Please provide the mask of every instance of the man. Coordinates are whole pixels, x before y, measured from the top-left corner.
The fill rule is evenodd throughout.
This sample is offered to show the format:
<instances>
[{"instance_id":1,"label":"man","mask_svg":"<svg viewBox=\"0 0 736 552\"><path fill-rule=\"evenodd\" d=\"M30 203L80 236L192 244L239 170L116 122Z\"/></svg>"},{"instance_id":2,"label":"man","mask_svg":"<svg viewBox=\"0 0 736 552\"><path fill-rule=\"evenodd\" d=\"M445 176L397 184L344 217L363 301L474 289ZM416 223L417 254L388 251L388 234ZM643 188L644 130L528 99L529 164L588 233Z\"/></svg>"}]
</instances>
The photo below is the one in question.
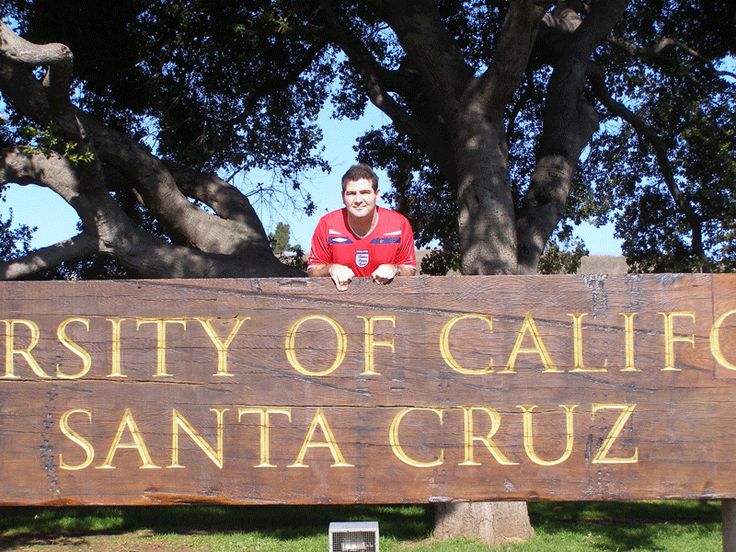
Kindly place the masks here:
<instances>
[{"instance_id":1,"label":"man","mask_svg":"<svg viewBox=\"0 0 736 552\"><path fill-rule=\"evenodd\" d=\"M313 235L307 271L309 276L330 276L339 291L345 291L353 278L369 276L378 284L389 284L397 275L410 276L415 274L416 268L413 233L408 221L403 215L376 205L379 192L378 178L371 168L363 163L351 167L342 178L342 197L345 208L330 212L320 219Z\"/></svg>"}]
</instances>

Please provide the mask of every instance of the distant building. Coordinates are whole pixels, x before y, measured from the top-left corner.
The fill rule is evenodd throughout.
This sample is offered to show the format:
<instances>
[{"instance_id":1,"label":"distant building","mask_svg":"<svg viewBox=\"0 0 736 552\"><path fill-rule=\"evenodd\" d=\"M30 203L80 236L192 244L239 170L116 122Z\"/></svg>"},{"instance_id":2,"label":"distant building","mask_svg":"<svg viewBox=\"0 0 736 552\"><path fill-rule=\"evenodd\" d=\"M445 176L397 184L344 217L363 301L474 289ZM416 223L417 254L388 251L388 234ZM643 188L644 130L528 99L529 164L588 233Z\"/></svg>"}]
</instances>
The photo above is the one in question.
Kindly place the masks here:
<instances>
[{"instance_id":1,"label":"distant building","mask_svg":"<svg viewBox=\"0 0 736 552\"><path fill-rule=\"evenodd\" d=\"M576 274L626 274L630 271L626 262L626 258L622 256L593 255L582 257L580 266Z\"/></svg>"}]
</instances>

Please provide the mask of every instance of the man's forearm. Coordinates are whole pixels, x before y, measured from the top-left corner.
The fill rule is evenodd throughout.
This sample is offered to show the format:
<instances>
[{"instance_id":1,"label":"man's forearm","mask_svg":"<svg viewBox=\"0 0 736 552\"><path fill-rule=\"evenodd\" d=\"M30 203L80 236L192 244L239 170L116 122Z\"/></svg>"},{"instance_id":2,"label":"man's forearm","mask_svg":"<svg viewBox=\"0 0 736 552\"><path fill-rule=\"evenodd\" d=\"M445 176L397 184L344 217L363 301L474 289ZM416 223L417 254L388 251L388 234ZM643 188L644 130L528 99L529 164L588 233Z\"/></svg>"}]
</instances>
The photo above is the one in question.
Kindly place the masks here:
<instances>
[{"instance_id":1,"label":"man's forearm","mask_svg":"<svg viewBox=\"0 0 736 552\"><path fill-rule=\"evenodd\" d=\"M310 277L318 277L331 276L330 271L333 265L331 264L323 264L319 265L313 265L307 268L307 275ZM397 276L412 276L416 274L416 267L410 265L406 265L396 264Z\"/></svg>"},{"instance_id":2,"label":"man's forearm","mask_svg":"<svg viewBox=\"0 0 736 552\"><path fill-rule=\"evenodd\" d=\"M323 264L319 265L313 265L307 268L307 275L310 277L319 277L330 276L330 269L332 265L328 264Z\"/></svg>"}]
</instances>

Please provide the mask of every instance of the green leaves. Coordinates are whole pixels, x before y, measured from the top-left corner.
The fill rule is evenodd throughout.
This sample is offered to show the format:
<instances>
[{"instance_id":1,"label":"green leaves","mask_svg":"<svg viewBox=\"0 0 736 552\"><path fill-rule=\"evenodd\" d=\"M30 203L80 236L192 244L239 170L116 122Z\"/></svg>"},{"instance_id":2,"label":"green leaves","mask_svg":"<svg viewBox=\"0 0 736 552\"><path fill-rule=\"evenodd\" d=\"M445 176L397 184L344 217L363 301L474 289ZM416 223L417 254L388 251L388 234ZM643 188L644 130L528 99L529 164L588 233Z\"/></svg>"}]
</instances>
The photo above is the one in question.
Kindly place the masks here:
<instances>
[{"instance_id":1,"label":"green leaves","mask_svg":"<svg viewBox=\"0 0 736 552\"><path fill-rule=\"evenodd\" d=\"M25 153L32 154L42 154L48 156L52 153L56 153L68 160L74 165L91 163L94 158L94 154L90 151L83 148L75 141L67 141L60 137L58 133L58 127L52 125L41 129L31 125L26 125L19 130L19 136L28 143L21 147Z\"/></svg>"}]
</instances>

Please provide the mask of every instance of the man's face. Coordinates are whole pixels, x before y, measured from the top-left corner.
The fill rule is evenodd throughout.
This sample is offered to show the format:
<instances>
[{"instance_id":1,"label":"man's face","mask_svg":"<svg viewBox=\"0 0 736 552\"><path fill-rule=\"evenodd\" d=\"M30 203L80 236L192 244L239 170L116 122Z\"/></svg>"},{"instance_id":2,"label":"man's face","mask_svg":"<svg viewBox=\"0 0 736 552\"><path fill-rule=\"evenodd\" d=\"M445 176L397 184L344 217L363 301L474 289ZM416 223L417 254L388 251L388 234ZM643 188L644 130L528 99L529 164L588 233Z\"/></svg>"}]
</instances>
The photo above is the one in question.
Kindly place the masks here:
<instances>
[{"instance_id":1,"label":"man's face","mask_svg":"<svg viewBox=\"0 0 736 552\"><path fill-rule=\"evenodd\" d=\"M343 192L343 200L348 212L352 217L361 219L367 217L372 217L375 211L378 194L378 190L374 191L371 182L366 179L361 179L356 181L348 181Z\"/></svg>"}]
</instances>

